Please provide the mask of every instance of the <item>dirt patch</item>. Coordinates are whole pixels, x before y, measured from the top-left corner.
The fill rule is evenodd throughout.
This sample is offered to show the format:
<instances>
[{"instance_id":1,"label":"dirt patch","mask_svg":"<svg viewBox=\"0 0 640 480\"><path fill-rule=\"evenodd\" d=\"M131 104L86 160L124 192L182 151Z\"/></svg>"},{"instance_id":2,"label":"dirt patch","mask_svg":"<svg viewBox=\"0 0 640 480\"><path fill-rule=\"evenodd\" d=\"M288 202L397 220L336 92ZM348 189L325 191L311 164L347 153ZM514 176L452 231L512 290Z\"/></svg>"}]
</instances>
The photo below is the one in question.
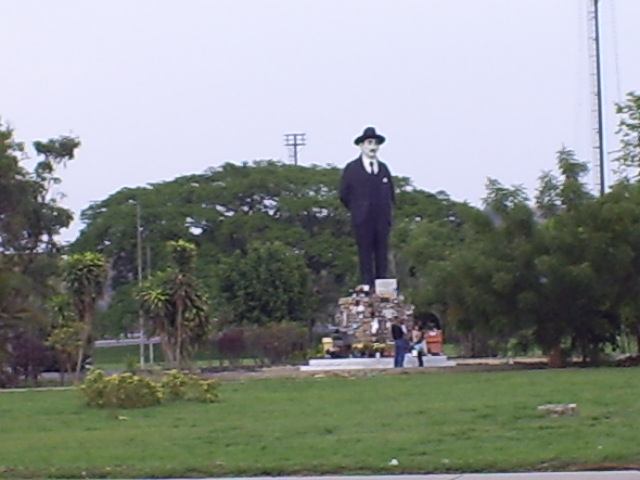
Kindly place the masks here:
<instances>
[{"instance_id":1,"label":"dirt patch","mask_svg":"<svg viewBox=\"0 0 640 480\"><path fill-rule=\"evenodd\" d=\"M500 371L531 370L548 368L545 359L527 359L523 361L510 361L491 359L459 359L456 366L448 367L427 368L381 369L328 370L324 371L301 371L299 366L290 365L286 366L238 368L207 368L202 370L201 375L206 378L216 378L222 380L229 380L271 378L318 378L329 377L348 378L378 375L411 375L434 374L452 374L462 372L479 372Z\"/></svg>"}]
</instances>

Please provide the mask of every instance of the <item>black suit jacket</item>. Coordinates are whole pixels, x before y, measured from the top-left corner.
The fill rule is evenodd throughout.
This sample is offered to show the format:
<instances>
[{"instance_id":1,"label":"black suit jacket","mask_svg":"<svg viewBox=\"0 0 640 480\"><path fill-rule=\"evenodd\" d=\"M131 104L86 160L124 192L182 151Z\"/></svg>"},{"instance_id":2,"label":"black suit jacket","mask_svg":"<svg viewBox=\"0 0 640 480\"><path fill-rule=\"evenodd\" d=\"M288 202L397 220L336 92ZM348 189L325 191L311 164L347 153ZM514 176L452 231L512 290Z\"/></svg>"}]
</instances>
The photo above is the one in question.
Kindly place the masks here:
<instances>
[{"instance_id":1,"label":"black suit jacket","mask_svg":"<svg viewBox=\"0 0 640 480\"><path fill-rule=\"evenodd\" d=\"M395 202L395 195L393 182L391 174L386 164L378 160L378 173L374 175L370 174L364 167L361 157L358 157L347 164L343 170L339 192L340 200L351 212L352 224L357 225L369 217L370 213L375 214L375 218L385 220L391 223L392 213L392 207Z\"/></svg>"}]
</instances>

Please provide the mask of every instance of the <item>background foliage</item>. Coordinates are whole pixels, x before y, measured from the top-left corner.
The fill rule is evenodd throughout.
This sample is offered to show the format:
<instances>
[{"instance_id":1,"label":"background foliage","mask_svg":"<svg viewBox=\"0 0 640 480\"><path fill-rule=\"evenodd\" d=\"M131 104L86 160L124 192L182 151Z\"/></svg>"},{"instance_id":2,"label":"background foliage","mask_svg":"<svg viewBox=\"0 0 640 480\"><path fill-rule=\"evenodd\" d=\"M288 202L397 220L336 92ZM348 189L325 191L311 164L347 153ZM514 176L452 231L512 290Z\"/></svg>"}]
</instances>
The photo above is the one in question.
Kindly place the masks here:
<instances>
[{"instance_id":1,"label":"background foliage","mask_svg":"<svg viewBox=\"0 0 640 480\"><path fill-rule=\"evenodd\" d=\"M165 340L177 342L173 354L164 356L179 365L197 344L222 338L225 329L272 328L271 336L279 335L271 323L298 324L309 330L332 321L336 300L357 284L356 251L347 213L336 198L340 169L334 166L297 166L269 160L222 165L197 174L136 188L125 188L83 210L80 216L85 226L76 240L65 250L56 237L70 222L73 214L61 205L57 169L72 159L81 141L67 136L33 142L30 154L24 143L16 140L12 129L0 121L0 359L3 384L13 383L16 376L32 376L53 364L68 371L72 353L77 355L74 367L81 367L82 349L101 336L118 336L136 331L141 310L147 316L148 334L165 332ZM596 198L587 185L588 165L565 146L557 152L555 170L541 173L537 190L531 197L521 186L505 186L497 179L488 178L481 208L451 200L446 192L426 192L416 188L408 178L396 178L397 199L391 249L391 270L419 316L438 314L449 341L459 344L464 355L510 355L542 350L556 366L573 354L596 363L604 352L640 345L640 207L639 159L640 100L633 91L618 105L620 149L614 154L620 176L605 195ZM94 287L81 292L79 279L92 277L87 272L74 276L60 266L93 255L103 260L107 276L93 275ZM27 154L35 155L35 166L30 170L22 165ZM294 334L286 343L307 348Z\"/></svg>"}]
</instances>

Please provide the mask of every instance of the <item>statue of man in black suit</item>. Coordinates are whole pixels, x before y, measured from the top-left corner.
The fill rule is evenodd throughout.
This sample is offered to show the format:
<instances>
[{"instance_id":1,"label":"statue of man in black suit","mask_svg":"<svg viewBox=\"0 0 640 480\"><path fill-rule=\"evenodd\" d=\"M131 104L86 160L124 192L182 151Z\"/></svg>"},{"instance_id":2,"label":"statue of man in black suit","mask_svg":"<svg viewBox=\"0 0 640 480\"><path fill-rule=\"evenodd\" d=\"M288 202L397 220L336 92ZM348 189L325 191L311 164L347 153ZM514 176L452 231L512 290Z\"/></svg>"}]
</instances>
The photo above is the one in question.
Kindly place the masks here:
<instances>
[{"instance_id":1,"label":"statue of man in black suit","mask_svg":"<svg viewBox=\"0 0 640 480\"><path fill-rule=\"evenodd\" d=\"M374 287L375 279L386 278L388 262L388 245L392 216L392 208L395 201L394 187L390 171L386 164L379 160L377 154L379 148L385 141L385 137L377 133L374 127L366 127L361 135L353 141L361 150L361 155L347 164L343 171L339 191L340 200L350 211L352 225L358 250L361 280L362 284Z\"/></svg>"}]
</instances>

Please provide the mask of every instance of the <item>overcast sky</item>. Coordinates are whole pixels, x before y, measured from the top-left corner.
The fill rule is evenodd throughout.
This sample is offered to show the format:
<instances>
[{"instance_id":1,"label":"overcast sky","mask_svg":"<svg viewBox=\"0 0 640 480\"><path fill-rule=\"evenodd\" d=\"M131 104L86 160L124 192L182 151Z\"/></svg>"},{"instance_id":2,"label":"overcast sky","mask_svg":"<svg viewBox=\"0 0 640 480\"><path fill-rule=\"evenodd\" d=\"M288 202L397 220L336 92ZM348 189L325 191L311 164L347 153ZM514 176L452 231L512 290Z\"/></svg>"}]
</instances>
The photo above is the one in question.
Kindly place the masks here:
<instances>
[{"instance_id":1,"label":"overcast sky","mask_svg":"<svg viewBox=\"0 0 640 480\"><path fill-rule=\"evenodd\" d=\"M583 161L593 158L587 9L592 0L169 0L56 1L0 0L0 117L14 127L18 139L30 142L72 132L83 142L77 158L62 173L65 204L77 214L91 202L103 199L120 189L170 179L225 163L269 158L289 161L282 134L305 131L308 144L300 153L300 164L342 165L359 154L352 141L369 124L388 138L380 154L396 175L409 176L417 187L434 192L443 189L455 199L479 205L489 176L507 185L524 184L533 197L539 173L555 167L555 152L564 145L575 150ZM608 150L614 149L615 103L631 90L640 91L640 0L600 0ZM74 239L80 226L77 220L63 238Z\"/></svg>"}]
</instances>

